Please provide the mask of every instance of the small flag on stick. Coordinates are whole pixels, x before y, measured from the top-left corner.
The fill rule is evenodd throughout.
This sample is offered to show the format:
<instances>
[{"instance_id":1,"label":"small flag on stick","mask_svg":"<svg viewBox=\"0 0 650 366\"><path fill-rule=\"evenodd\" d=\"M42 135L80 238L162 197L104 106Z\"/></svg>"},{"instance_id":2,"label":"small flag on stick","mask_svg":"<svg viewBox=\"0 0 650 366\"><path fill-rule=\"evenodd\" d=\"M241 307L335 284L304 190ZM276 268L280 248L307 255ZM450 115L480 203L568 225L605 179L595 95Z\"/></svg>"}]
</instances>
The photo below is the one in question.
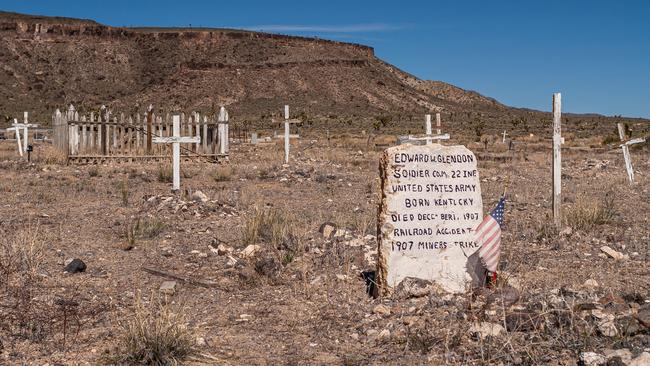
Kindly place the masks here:
<instances>
[{"instance_id":1,"label":"small flag on stick","mask_svg":"<svg viewBox=\"0 0 650 366\"><path fill-rule=\"evenodd\" d=\"M501 238L501 228L503 225L504 219L505 195L500 198L496 207L484 219L475 230L475 241L479 246L479 257L487 270L493 273L493 280L496 280L496 273L499 261Z\"/></svg>"}]
</instances>

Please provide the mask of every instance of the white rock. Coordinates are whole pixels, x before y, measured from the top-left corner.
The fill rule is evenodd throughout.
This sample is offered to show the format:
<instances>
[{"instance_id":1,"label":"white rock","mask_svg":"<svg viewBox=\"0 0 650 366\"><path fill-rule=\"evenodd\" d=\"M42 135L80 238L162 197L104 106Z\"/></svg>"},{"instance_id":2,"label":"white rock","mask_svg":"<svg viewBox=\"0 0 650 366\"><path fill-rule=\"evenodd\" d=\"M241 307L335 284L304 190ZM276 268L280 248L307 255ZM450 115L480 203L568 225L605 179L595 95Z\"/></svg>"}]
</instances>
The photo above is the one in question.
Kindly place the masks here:
<instances>
[{"instance_id":1,"label":"white rock","mask_svg":"<svg viewBox=\"0 0 650 366\"><path fill-rule=\"evenodd\" d=\"M241 251L241 255L246 258L250 257L256 254L261 248L259 245L255 245L251 244L252 245L249 245Z\"/></svg>"},{"instance_id":2,"label":"white rock","mask_svg":"<svg viewBox=\"0 0 650 366\"><path fill-rule=\"evenodd\" d=\"M584 352L580 354L579 358L583 365L586 366L598 366L603 365L607 362L606 361L605 357L599 354L592 352Z\"/></svg>"},{"instance_id":3,"label":"white rock","mask_svg":"<svg viewBox=\"0 0 650 366\"><path fill-rule=\"evenodd\" d=\"M227 266L231 267L235 266L238 262L234 257L229 255L228 258Z\"/></svg>"},{"instance_id":4,"label":"white rock","mask_svg":"<svg viewBox=\"0 0 650 366\"><path fill-rule=\"evenodd\" d=\"M388 338L390 335L390 331L388 329L384 329L378 334L378 338Z\"/></svg>"},{"instance_id":5,"label":"white rock","mask_svg":"<svg viewBox=\"0 0 650 366\"><path fill-rule=\"evenodd\" d=\"M489 336L493 337L498 336L505 331L504 327L499 324L495 323L485 322L479 322L481 323L476 323L471 326L469 330L470 334L476 334L482 339Z\"/></svg>"},{"instance_id":6,"label":"white rock","mask_svg":"<svg viewBox=\"0 0 650 366\"><path fill-rule=\"evenodd\" d=\"M196 345L200 347L205 346L206 344L206 342L204 338L202 337L197 337L196 340Z\"/></svg>"},{"instance_id":7,"label":"white rock","mask_svg":"<svg viewBox=\"0 0 650 366\"><path fill-rule=\"evenodd\" d=\"M613 321L609 319L607 319L598 323L598 328L601 334L608 337L615 337L618 333L617 329Z\"/></svg>"},{"instance_id":8,"label":"white rock","mask_svg":"<svg viewBox=\"0 0 650 366\"><path fill-rule=\"evenodd\" d=\"M584 282L583 287L590 289L594 289L598 287L599 285L597 281L593 279L589 279Z\"/></svg>"},{"instance_id":9,"label":"white rock","mask_svg":"<svg viewBox=\"0 0 650 366\"><path fill-rule=\"evenodd\" d=\"M380 305L375 306L372 313L384 316L382 315L390 315L391 311L389 307L388 306L383 304L378 304Z\"/></svg>"},{"instance_id":10,"label":"white rock","mask_svg":"<svg viewBox=\"0 0 650 366\"><path fill-rule=\"evenodd\" d=\"M161 284L160 288L160 292L164 293L165 294L171 295L175 293L176 281L165 281Z\"/></svg>"},{"instance_id":11,"label":"white rock","mask_svg":"<svg viewBox=\"0 0 650 366\"><path fill-rule=\"evenodd\" d=\"M193 201L200 202L206 202L209 200L208 196L201 191L199 190L196 191L191 194L191 198Z\"/></svg>"},{"instance_id":12,"label":"white rock","mask_svg":"<svg viewBox=\"0 0 650 366\"><path fill-rule=\"evenodd\" d=\"M648 352L643 352L638 356L630 361L629 365L627 366L646 366L650 365L650 353Z\"/></svg>"},{"instance_id":13,"label":"white rock","mask_svg":"<svg viewBox=\"0 0 650 366\"><path fill-rule=\"evenodd\" d=\"M603 246L599 249L604 253L610 257L617 260L625 260L629 259L629 256L613 249L608 246Z\"/></svg>"}]
</instances>

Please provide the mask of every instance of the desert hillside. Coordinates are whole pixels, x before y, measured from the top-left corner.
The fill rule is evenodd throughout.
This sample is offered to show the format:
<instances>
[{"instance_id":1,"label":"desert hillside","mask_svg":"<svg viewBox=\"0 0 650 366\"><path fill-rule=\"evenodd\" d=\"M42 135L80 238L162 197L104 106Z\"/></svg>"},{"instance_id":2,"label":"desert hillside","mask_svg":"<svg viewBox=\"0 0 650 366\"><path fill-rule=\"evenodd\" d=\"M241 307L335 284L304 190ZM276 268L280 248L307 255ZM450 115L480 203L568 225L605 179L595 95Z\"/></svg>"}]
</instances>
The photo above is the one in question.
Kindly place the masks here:
<instances>
[{"instance_id":1,"label":"desert hillside","mask_svg":"<svg viewBox=\"0 0 650 366\"><path fill-rule=\"evenodd\" d=\"M124 28L106 26L87 20L32 16L0 12L0 112L6 119L22 115L22 111L30 111L37 121L46 122L55 108L73 103L80 112L96 109L103 104L127 114L151 104L163 110L195 110L212 114L219 105L227 105L235 121L264 123L280 112L280 106L289 103L297 114L308 120L335 122L360 129L369 129L378 118L386 122L383 127L404 133L420 127L424 113L442 111L447 131L457 133L461 131L470 134L499 133L505 129L513 133L543 133L550 129L550 114L507 107L493 99L440 81L421 80L375 57L373 48L361 45L309 38L226 29ZM573 116L566 130L578 132L599 129L601 135L612 133L614 121L601 116Z\"/></svg>"}]
</instances>

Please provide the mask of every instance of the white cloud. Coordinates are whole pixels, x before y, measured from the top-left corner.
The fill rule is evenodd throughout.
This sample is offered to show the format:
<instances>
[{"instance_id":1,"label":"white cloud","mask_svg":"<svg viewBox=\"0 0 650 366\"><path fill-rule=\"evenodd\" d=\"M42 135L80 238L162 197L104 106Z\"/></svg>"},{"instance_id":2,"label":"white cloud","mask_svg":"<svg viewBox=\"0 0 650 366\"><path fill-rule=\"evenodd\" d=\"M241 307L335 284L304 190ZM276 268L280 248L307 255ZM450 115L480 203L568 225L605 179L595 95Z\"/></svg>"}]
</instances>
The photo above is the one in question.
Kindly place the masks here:
<instances>
[{"instance_id":1,"label":"white cloud","mask_svg":"<svg viewBox=\"0 0 650 366\"><path fill-rule=\"evenodd\" d=\"M328 33L353 33L376 32L383 32L403 29L403 27L399 26L380 23L370 23L368 24L358 24L336 25L301 25L281 24L259 25L242 27L242 29L258 31L277 32L305 32Z\"/></svg>"}]
</instances>

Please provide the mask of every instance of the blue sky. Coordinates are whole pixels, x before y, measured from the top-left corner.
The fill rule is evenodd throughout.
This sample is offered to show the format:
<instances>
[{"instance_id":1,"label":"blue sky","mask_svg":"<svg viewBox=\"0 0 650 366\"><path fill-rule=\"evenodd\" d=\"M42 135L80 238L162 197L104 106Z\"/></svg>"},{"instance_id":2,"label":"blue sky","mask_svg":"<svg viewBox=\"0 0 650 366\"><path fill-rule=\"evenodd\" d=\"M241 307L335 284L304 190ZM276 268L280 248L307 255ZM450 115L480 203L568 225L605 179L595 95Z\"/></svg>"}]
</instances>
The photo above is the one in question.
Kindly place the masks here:
<instances>
[{"instance_id":1,"label":"blue sky","mask_svg":"<svg viewBox=\"0 0 650 366\"><path fill-rule=\"evenodd\" d=\"M579 113L596 113L650 118L650 1L555 1L404 1L265 1L129 0L94 1L68 0L0 0L0 9L33 14L65 16L94 19L101 23L118 26L194 26L240 28L318 37L365 44L374 47L377 56L423 79L440 80L493 97L508 105L545 110L550 110L552 93L558 91L563 93L563 111Z\"/></svg>"}]
</instances>

